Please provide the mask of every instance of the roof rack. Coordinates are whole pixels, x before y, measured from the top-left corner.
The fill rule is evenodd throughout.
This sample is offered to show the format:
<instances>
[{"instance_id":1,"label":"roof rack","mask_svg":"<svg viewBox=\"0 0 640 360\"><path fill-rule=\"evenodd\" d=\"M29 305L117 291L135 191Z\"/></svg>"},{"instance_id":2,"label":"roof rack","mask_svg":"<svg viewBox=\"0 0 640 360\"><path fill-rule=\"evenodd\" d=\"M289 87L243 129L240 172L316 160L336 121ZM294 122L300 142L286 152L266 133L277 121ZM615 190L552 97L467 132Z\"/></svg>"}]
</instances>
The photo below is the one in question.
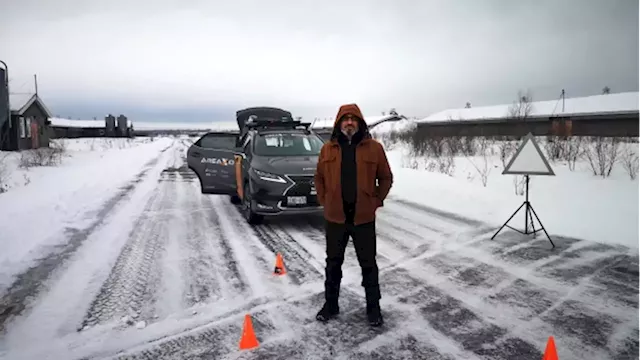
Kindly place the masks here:
<instances>
[{"instance_id":1,"label":"roof rack","mask_svg":"<svg viewBox=\"0 0 640 360\"><path fill-rule=\"evenodd\" d=\"M245 125L249 129L269 130L288 129L294 130L302 127L304 130L308 130L311 124L312 123L304 123L298 120L285 119L281 120L269 119L254 119L250 118Z\"/></svg>"}]
</instances>

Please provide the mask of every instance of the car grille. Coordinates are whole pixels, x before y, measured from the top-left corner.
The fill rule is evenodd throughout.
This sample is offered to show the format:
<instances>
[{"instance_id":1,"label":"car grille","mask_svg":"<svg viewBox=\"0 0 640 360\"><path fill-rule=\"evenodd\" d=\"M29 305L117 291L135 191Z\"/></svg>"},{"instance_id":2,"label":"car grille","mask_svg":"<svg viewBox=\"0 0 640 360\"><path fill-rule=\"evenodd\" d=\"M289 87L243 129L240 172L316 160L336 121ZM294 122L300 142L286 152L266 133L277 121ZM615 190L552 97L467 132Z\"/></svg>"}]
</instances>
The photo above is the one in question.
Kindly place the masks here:
<instances>
[{"instance_id":1,"label":"car grille","mask_svg":"<svg viewBox=\"0 0 640 360\"><path fill-rule=\"evenodd\" d=\"M309 183L313 181L314 179L314 175L288 175L289 178L296 183Z\"/></svg>"},{"instance_id":2,"label":"car grille","mask_svg":"<svg viewBox=\"0 0 640 360\"><path fill-rule=\"evenodd\" d=\"M314 175L290 175L289 178L295 183L285 194L285 196L310 196L311 189L314 184L313 179L314 181Z\"/></svg>"}]
</instances>

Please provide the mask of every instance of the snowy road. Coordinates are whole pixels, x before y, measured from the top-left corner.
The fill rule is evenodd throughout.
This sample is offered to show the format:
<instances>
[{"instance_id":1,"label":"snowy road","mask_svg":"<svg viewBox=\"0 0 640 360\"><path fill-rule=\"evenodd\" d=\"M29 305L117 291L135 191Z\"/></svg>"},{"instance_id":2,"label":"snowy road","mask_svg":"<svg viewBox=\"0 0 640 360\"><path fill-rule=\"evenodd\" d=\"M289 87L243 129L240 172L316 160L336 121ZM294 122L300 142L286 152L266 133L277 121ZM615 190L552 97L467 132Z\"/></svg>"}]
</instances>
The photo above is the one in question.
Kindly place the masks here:
<instances>
[{"instance_id":1,"label":"snowy road","mask_svg":"<svg viewBox=\"0 0 640 360\"><path fill-rule=\"evenodd\" d=\"M184 158L188 142L177 140L101 207L87 228L66 230L68 241L19 275L0 297L0 359L73 359L96 358L133 359L276 359L541 359L548 336L554 335L561 359L638 359L638 253L633 249L555 237L556 249L551 250L546 237L530 238L505 231L492 241L494 229L468 219L391 198L378 213L378 247L383 312L387 324L381 329L370 329L365 320L360 272L352 245L348 246L344 269L340 319L323 325L313 319L323 300L324 240L321 217L277 219L255 227L249 227L227 197L202 195L196 177L185 167ZM245 313L251 315L260 347L250 351L237 350ZM277 251L282 254L288 273L280 278L272 275Z\"/></svg>"}]
</instances>

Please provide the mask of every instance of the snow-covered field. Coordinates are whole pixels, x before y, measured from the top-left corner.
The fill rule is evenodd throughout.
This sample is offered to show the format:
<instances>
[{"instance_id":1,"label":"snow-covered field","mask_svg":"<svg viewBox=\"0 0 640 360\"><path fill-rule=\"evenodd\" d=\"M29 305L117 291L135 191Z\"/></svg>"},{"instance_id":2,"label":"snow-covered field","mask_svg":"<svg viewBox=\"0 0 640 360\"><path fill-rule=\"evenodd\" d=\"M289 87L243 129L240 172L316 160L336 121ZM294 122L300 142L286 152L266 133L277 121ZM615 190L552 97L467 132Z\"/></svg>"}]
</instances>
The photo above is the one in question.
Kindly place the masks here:
<instances>
[{"instance_id":1,"label":"snow-covered field","mask_svg":"<svg viewBox=\"0 0 640 360\"><path fill-rule=\"evenodd\" d=\"M135 359L234 358L252 359L283 358L310 359L540 359L548 337L554 335L560 359L638 359L638 182L616 168L608 178L593 177L579 162L573 172L560 163L551 163L557 176L531 178L531 202L557 247L553 250L542 232L535 238L504 229L493 241L490 237L525 199L515 194L512 176L502 176L500 158L488 157L494 166L484 186L475 167L467 157L456 158L453 176L427 170L429 160L409 155L407 146L388 147L396 182L384 207L378 211L377 231L384 327L374 330L366 324L359 268L352 245L347 248L342 286L340 318L325 325L313 319L322 304L324 264L324 237L321 217L275 219L257 227L248 226L226 196L201 195L198 180L184 165L184 156L191 139L160 137L148 142L119 139L112 147L101 140L66 140L60 165L21 169L19 155L11 154L6 169L9 188L0 197L0 359L69 359L102 358ZM251 316L260 347L242 352L238 348L245 313ZM272 275L276 252L283 255L288 273L280 278ZM511 225L524 226L523 212ZM479 167L485 157L471 159Z\"/></svg>"}]
</instances>

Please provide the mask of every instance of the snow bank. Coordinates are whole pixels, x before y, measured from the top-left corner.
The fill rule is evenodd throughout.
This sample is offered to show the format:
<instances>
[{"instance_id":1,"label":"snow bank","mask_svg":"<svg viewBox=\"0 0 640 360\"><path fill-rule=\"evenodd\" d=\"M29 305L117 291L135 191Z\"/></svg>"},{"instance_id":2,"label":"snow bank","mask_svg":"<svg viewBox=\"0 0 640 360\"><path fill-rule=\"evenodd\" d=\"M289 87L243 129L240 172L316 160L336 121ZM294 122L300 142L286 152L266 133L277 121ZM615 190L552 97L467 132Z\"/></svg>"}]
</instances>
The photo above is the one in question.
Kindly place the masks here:
<instances>
[{"instance_id":1,"label":"snow bank","mask_svg":"<svg viewBox=\"0 0 640 360\"><path fill-rule=\"evenodd\" d=\"M639 92L626 92L621 93L583 97L569 98L565 98L564 112L562 106L562 100L536 101L531 103L532 107L529 117L538 117L556 115L600 114L605 113L630 112L639 110ZM449 109L435 113L419 121L420 122L433 122L455 120L469 120L492 119L503 118L509 114L509 108L512 104L501 104L501 105L454 109Z\"/></svg>"},{"instance_id":2,"label":"snow bank","mask_svg":"<svg viewBox=\"0 0 640 360\"><path fill-rule=\"evenodd\" d=\"M530 183L530 202L549 233L605 243L621 244L634 248L638 247L639 212L638 208L639 186L638 179L632 180L618 163L608 178L594 176L587 162L578 160L574 171L570 171L567 165L561 162L550 162L556 176L532 176ZM427 163L426 158L416 158L411 156L407 146L397 146L387 154L394 173L394 185L389 195L486 222L499 228L524 201L524 196L516 194L515 180L520 179L512 175L501 175L503 166L497 154L487 157L487 187L483 186L478 170L484 168L484 157L455 157L452 176L424 169ZM524 209L520 211L508 225L524 230ZM627 144L635 149L637 154L637 144Z\"/></svg>"},{"instance_id":3,"label":"snow bank","mask_svg":"<svg viewBox=\"0 0 640 360\"><path fill-rule=\"evenodd\" d=\"M64 232L71 230L81 230L95 220L95 213L124 186L129 182L143 169L145 164L158 156L160 150L167 147L173 141L168 138L160 138L154 142L147 139L135 142L130 139L132 146L123 148L103 146L95 151L87 151L88 140L78 140L62 141L68 147L59 166L41 166L24 169L17 167L21 153L12 153L9 161L14 181L21 178L27 180L20 186L15 186L0 195L0 266L0 292L11 282L14 275L23 271L33 264L35 260L54 250L56 245L63 244L69 241L69 235ZM107 141L111 139L99 139Z\"/></svg>"}]
</instances>

